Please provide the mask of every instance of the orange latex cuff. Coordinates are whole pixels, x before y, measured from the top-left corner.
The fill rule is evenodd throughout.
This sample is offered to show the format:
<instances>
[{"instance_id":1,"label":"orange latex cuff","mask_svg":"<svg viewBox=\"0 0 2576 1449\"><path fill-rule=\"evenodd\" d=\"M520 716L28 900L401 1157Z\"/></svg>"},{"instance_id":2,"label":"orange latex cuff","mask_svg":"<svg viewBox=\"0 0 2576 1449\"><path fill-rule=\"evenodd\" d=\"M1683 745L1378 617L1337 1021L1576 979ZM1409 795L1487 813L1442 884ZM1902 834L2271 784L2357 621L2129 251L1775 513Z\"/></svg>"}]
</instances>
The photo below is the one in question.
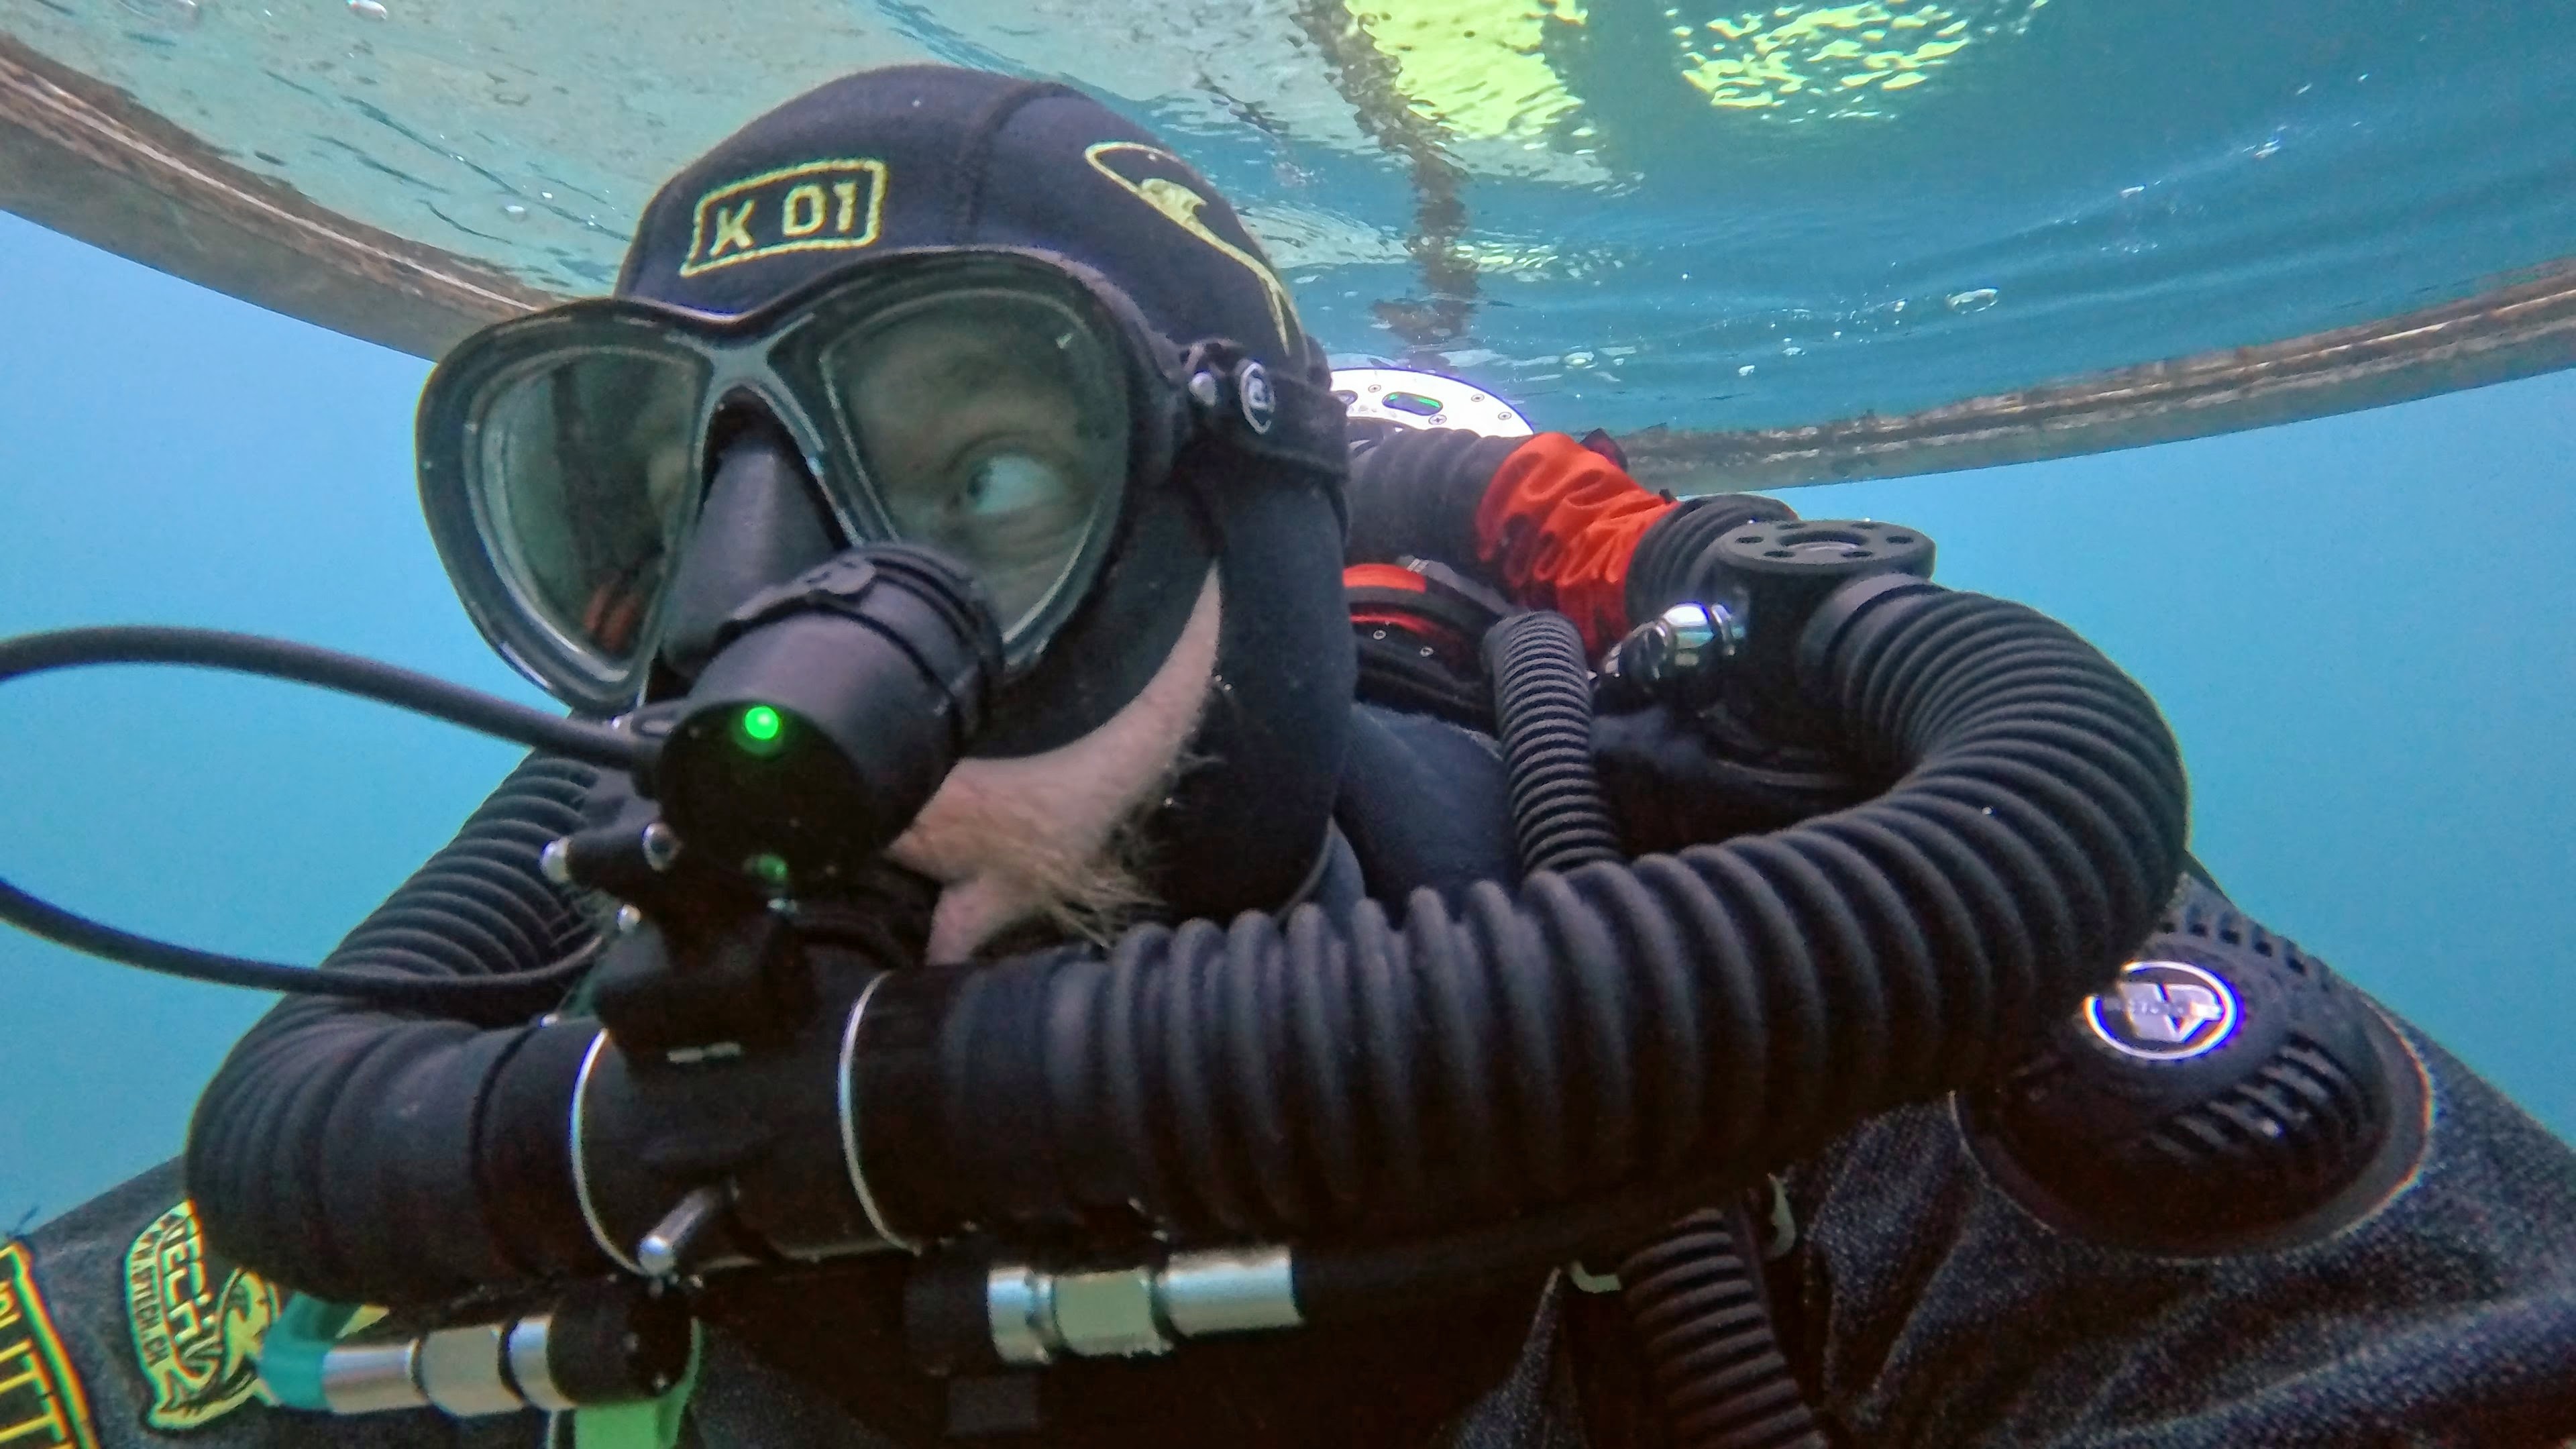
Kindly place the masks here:
<instances>
[{"instance_id":1,"label":"orange latex cuff","mask_svg":"<svg viewBox=\"0 0 2576 1449\"><path fill-rule=\"evenodd\" d=\"M1626 633L1624 582L1637 541L1673 504L1641 486L1611 462L1564 433L1538 434L1507 457L1487 487L1474 522L1480 556L1517 604L1563 612L1575 622L1590 652L1597 656Z\"/></svg>"}]
</instances>

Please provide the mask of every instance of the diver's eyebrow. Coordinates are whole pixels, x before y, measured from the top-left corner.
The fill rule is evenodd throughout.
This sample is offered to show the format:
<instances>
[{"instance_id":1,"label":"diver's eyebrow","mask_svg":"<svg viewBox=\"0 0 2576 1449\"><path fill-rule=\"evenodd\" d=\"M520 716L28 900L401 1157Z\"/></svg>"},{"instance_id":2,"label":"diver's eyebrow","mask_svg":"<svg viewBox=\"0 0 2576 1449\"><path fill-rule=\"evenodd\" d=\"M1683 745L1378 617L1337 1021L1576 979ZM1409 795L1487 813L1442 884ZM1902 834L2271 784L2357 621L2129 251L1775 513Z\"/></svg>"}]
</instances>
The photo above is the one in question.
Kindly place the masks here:
<instances>
[{"instance_id":1,"label":"diver's eyebrow","mask_svg":"<svg viewBox=\"0 0 2576 1449\"><path fill-rule=\"evenodd\" d=\"M1015 377L1032 381L1052 382L1056 373L1046 366L1032 364L1037 358L1031 349L999 345L986 338L959 348L946 349L932 370L915 375L939 387L953 384L987 382L997 378Z\"/></svg>"}]
</instances>

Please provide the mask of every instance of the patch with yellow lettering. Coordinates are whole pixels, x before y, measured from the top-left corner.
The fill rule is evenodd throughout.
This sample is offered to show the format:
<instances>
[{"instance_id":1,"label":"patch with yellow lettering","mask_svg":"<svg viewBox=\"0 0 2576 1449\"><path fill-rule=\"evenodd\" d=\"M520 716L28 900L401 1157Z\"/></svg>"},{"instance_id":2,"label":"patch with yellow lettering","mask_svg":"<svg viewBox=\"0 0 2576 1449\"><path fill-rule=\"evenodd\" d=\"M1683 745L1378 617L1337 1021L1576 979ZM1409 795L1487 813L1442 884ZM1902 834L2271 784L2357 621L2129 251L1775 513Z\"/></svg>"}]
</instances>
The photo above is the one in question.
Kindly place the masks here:
<instances>
[{"instance_id":1,"label":"patch with yellow lettering","mask_svg":"<svg viewBox=\"0 0 2576 1449\"><path fill-rule=\"evenodd\" d=\"M12 1242L0 1247L0 1444L13 1449L50 1449L54 1446L97 1449L98 1444L86 1396L53 1325L33 1276L31 1260L23 1244Z\"/></svg>"},{"instance_id":2,"label":"patch with yellow lettering","mask_svg":"<svg viewBox=\"0 0 2576 1449\"><path fill-rule=\"evenodd\" d=\"M678 270L684 278L761 258L796 252L864 249L880 238L888 176L886 164L873 158L811 161L735 181L707 192L696 203L690 247Z\"/></svg>"},{"instance_id":3,"label":"patch with yellow lettering","mask_svg":"<svg viewBox=\"0 0 2576 1449\"><path fill-rule=\"evenodd\" d=\"M184 1201L149 1224L131 1245L125 1262L129 1320L138 1361L153 1396L144 1421L154 1430L181 1431L199 1428L264 1394L258 1375L257 1355L267 1332L283 1308L284 1295L261 1278L208 1250L192 1203Z\"/></svg>"},{"instance_id":4,"label":"patch with yellow lettering","mask_svg":"<svg viewBox=\"0 0 2576 1449\"><path fill-rule=\"evenodd\" d=\"M1197 177L1187 164L1168 151L1138 142L1112 141L1088 146L1084 157L1097 172L1143 202L1183 232L1249 272L1263 289L1280 342L1293 359L1302 329L1288 292L1250 232L1208 212L1209 200L1196 189ZM1221 234L1220 224L1234 235Z\"/></svg>"}]
</instances>

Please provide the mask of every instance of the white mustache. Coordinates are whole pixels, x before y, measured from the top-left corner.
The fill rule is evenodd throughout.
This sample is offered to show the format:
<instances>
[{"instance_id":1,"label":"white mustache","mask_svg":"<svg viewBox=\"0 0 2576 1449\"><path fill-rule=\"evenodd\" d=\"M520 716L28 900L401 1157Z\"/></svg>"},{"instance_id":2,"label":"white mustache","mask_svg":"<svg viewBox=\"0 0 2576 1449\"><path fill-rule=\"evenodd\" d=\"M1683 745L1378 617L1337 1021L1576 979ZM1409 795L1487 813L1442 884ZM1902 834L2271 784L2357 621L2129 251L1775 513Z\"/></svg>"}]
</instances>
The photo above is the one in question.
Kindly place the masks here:
<instances>
[{"instance_id":1,"label":"white mustache","mask_svg":"<svg viewBox=\"0 0 2576 1449\"><path fill-rule=\"evenodd\" d=\"M932 963L962 961L1004 929L1043 916L1074 935L1098 937L1153 901L1131 860L1134 824L1160 802L1185 764L1182 754L1206 707L1215 667L1222 611L1219 577L1211 566L1178 640L1143 690L1097 729L1055 750L1020 758L962 761L909 828L888 850L892 861L942 883L926 954Z\"/></svg>"}]
</instances>

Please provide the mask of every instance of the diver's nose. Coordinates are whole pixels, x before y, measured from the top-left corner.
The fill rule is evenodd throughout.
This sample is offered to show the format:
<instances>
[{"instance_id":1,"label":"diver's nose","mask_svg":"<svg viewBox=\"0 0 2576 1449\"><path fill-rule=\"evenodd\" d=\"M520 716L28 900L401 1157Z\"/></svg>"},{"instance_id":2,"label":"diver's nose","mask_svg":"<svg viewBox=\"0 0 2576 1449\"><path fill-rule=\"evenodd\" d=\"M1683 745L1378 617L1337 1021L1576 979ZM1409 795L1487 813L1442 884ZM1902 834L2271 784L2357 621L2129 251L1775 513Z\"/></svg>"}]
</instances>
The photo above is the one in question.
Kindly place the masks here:
<instances>
[{"instance_id":1,"label":"diver's nose","mask_svg":"<svg viewBox=\"0 0 2576 1449\"><path fill-rule=\"evenodd\" d=\"M697 523L675 577L660 646L661 664L684 679L693 679L713 655L717 632L733 610L758 591L790 579L836 554L835 530L791 440L773 424L745 426L718 453Z\"/></svg>"}]
</instances>

